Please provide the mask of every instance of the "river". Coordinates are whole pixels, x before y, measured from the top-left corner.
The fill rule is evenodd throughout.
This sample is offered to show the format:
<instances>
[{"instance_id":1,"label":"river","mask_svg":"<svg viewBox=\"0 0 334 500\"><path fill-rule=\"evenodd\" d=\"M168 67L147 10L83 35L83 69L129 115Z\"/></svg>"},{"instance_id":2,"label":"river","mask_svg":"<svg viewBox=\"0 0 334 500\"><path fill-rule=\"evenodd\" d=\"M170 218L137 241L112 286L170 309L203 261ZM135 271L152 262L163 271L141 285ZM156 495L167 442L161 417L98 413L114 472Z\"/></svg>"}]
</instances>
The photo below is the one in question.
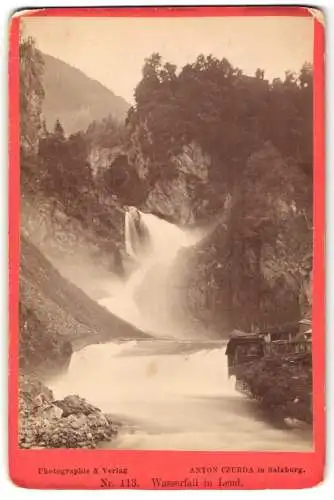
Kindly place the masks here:
<instances>
[{"instance_id":1,"label":"river","mask_svg":"<svg viewBox=\"0 0 334 500\"><path fill-rule=\"evenodd\" d=\"M115 343L91 345L74 354L67 374L51 385L57 399L70 394L79 394L104 411L115 415L115 420L123 423L116 441L102 445L108 448L148 450L254 451L312 451L312 434L308 425L295 428L286 428L275 425L262 411L256 402L249 400L234 390L234 380L228 380L224 343L203 342L199 343L170 340L133 341L120 344Z\"/></svg>"}]
</instances>

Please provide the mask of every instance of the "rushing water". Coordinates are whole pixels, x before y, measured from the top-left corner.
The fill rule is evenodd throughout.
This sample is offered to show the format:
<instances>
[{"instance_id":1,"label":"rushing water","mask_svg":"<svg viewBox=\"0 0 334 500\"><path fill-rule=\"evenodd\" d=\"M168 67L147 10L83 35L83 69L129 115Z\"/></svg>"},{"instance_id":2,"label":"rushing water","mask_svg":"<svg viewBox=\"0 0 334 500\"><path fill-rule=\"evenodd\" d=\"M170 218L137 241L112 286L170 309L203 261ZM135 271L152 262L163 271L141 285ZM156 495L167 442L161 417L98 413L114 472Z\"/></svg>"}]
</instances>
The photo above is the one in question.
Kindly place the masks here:
<instances>
[{"instance_id":1,"label":"rushing water","mask_svg":"<svg viewBox=\"0 0 334 500\"><path fill-rule=\"evenodd\" d=\"M169 298L171 291L167 284L176 255L181 248L194 244L201 235L187 232L154 216L130 209L126 215L125 224L126 248L130 257L137 261L137 267L126 283L115 286L113 295L100 302L115 314L153 334L152 340L90 345L74 354L67 374L51 384L57 399L72 394L78 394L105 411L113 414L122 424L117 439L105 445L110 448L131 449L253 451L273 451L277 450L292 451L312 450L312 438L310 430L307 426L291 429L278 427L262 413L256 402L246 399L234 390L234 381L228 379L224 341L214 341L207 338L207 334L200 339L187 337L180 324L174 324L169 315ZM137 300L138 296L145 296L145 300Z\"/></svg>"},{"instance_id":2,"label":"rushing water","mask_svg":"<svg viewBox=\"0 0 334 500\"><path fill-rule=\"evenodd\" d=\"M312 446L311 433L307 426L295 429L276 428L260 410L256 402L246 399L235 391L233 380L228 380L224 345L211 343L196 344L176 341L151 340L118 344L92 345L74 354L68 374L52 386L57 398L71 394L79 394L103 410L114 414L116 419L123 423L118 438L104 447L125 449L141 449L222 451L241 450L293 451L310 450Z\"/></svg>"},{"instance_id":3,"label":"rushing water","mask_svg":"<svg viewBox=\"0 0 334 500\"><path fill-rule=\"evenodd\" d=\"M187 336L180 326L173 323L171 315L171 289L168 285L173 269L173 264L179 251L196 243L205 232L187 232L174 225L151 214L146 214L138 212L141 216L137 224L137 216L131 210L126 213L125 222L125 245L128 253L136 262L136 267L126 283L119 282L115 286L113 295L100 300L100 304L127 321L157 337L165 336L182 337Z\"/></svg>"}]
</instances>

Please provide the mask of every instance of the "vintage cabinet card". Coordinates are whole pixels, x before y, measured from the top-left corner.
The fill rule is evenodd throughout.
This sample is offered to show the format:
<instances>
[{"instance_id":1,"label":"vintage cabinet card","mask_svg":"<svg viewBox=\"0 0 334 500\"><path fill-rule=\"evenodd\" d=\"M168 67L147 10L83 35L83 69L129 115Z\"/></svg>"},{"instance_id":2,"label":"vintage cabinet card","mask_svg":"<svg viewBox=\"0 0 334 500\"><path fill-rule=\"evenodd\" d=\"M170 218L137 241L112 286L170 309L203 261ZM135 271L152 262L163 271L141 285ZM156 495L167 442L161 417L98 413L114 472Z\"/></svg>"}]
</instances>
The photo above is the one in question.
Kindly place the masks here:
<instances>
[{"instance_id":1,"label":"vintage cabinet card","mask_svg":"<svg viewBox=\"0 0 334 500\"><path fill-rule=\"evenodd\" d=\"M50 489L279 489L312 487L323 480L324 462L324 20L321 11L304 7L146 7L138 8L49 8L16 12L10 23L9 91L10 165L10 304L9 457L11 478L20 487Z\"/></svg>"}]
</instances>

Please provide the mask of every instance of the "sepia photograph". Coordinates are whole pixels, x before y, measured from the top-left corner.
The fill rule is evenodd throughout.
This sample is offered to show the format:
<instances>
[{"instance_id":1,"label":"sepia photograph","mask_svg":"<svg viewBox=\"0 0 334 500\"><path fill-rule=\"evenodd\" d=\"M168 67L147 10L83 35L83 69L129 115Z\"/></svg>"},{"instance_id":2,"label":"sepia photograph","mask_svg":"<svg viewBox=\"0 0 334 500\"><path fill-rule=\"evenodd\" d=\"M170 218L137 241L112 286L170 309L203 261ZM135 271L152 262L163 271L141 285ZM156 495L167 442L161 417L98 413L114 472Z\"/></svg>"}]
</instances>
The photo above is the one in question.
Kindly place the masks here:
<instances>
[{"instance_id":1,"label":"sepia photograph","mask_svg":"<svg viewBox=\"0 0 334 500\"><path fill-rule=\"evenodd\" d=\"M314 21L313 16L207 16L201 17L53 16L50 10L47 16L26 14L20 18L19 62L20 122L20 223L18 445L20 449L75 449L248 452L313 452L312 329L313 211L313 109Z\"/></svg>"}]
</instances>

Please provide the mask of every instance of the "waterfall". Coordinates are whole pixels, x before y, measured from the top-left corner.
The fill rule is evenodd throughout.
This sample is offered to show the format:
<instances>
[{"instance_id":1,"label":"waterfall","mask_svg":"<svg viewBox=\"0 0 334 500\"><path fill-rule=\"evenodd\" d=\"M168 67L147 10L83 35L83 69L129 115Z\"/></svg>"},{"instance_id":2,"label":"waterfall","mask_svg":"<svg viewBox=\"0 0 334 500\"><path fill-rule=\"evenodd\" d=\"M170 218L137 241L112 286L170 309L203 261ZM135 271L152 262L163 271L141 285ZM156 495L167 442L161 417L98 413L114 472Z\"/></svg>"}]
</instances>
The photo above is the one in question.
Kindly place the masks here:
<instances>
[{"instance_id":1,"label":"waterfall","mask_svg":"<svg viewBox=\"0 0 334 500\"><path fill-rule=\"evenodd\" d=\"M186 231L151 214L145 214L130 206L125 215L125 247L129 257L136 263L136 267L126 282L114 287L113 295L103 300L103 305L117 315L146 331L153 334L154 338L121 342L117 339L107 344L90 345L74 353L67 372L57 379L47 382L58 400L69 394L78 394L105 412L112 413L116 421L123 422L116 440L99 445L109 449L150 450L237 451L312 451L312 432L302 429L291 432L273 427L261 414L256 402L248 400L235 392L233 381L228 379L225 341L205 338L201 329L201 337L196 338L192 329L187 339L186 328L175 321L170 313L170 297L174 292L174 283L170 276L179 271L177 255L181 249L195 244L201 236L200 232Z\"/></svg>"},{"instance_id":2,"label":"waterfall","mask_svg":"<svg viewBox=\"0 0 334 500\"><path fill-rule=\"evenodd\" d=\"M150 242L150 238L149 231L143 219L143 214L138 210L134 207L128 207L128 208L125 214L125 249L129 256L138 261L142 259L149 252Z\"/></svg>"},{"instance_id":3,"label":"waterfall","mask_svg":"<svg viewBox=\"0 0 334 500\"><path fill-rule=\"evenodd\" d=\"M133 247L133 238L132 236L134 232L134 230L131 217L128 216L129 212L126 212L125 219L125 232L124 230L125 236L125 249L128 255L135 259L136 257L136 253L134 248Z\"/></svg>"},{"instance_id":4,"label":"waterfall","mask_svg":"<svg viewBox=\"0 0 334 500\"><path fill-rule=\"evenodd\" d=\"M198 233L187 231L152 214L146 214L133 207L128 207L125 213L125 248L128 255L136 263L136 267L125 284L120 284L115 290L114 295L99 301L102 305L123 319L146 331L156 335L180 336L180 332L176 333L170 317L170 312L168 308L171 290L166 286L177 255L181 249L195 244L199 238Z\"/></svg>"}]
</instances>

